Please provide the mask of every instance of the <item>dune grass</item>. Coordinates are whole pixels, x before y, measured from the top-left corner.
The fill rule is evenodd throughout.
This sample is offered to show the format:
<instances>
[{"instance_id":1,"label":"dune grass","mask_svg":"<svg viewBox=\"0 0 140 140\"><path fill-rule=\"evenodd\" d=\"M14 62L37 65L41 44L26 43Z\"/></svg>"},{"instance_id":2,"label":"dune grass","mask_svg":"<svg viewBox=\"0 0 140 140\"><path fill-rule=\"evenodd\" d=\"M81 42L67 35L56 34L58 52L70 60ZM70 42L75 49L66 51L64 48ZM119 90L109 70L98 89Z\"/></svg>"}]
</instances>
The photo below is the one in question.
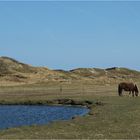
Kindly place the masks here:
<instances>
[{"instance_id":1,"label":"dune grass","mask_svg":"<svg viewBox=\"0 0 140 140\"><path fill-rule=\"evenodd\" d=\"M13 128L5 130L0 130L0 138L2 139L6 138L7 139L22 139L20 138L29 139L94 139L98 138L101 139L136 139L140 138L140 97L135 98L129 97L127 93L124 97L119 97L117 93L117 85L108 85L104 86L99 85L95 85L91 83L79 83L74 82L70 83L64 83L61 85L57 83L49 83L41 84L10 87L0 87L0 103L4 102L5 103L12 103L29 102L27 101L34 102L44 102L47 100L62 98L69 98L77 100L82 100L99 101L105 104L101 106L93 106L91 109L91 113L82 117L78 117L72 120L66 121L60 121L51 123L48 125L44 125L36 126L38 125L20 127L18 128ZM59 89L62 85L62 91ZM140 84L137 85L140 86Z\"/></svg>"}]
</instances>

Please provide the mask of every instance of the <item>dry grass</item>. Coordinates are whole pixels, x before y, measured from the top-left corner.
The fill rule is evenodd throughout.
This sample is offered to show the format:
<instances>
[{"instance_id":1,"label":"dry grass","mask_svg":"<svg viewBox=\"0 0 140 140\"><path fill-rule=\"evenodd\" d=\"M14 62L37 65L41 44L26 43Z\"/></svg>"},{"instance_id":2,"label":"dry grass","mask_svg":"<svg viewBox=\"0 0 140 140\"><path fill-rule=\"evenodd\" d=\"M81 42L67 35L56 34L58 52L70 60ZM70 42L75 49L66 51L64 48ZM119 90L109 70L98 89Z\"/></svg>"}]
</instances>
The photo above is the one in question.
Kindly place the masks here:
<instances>
[{"instance_id":1,"label":"dry grass","mask_svg":"<svg viewBox=\"0 0 140 140\"><path fill-rule=\"evenodd\" d=\"M0 138L2 139L6 138L7 139L20 139L22 138L29 139L86 139L100 138L121 139L129 138L130 139L135 139L140 137L140 124L139 120L140 112L140 98L133 98L128 96L126 93L124 97L118 97L117 92L117 85L96 85L91 82L90 83L86 82L78 82L74 81L71 83L45 83L32 85L28 85L11 87L0 87L0 102L10 102L12 103L28 101L30 100L31 102L40 101L42 102L49 99L64 98L68 98L80 100L85 100L100 101L106 104L103 106L97 106L92 108L91 113L93 115L87 115L83 117L79 117L73 120L65 121L55 122L51 124L42 126L29 126L18 128L14 128L2 131L0 131ZM62 93L60 89L61 84L62 86ZM140 87L140 83L138 83L139 88Z\"/></svg>"},{"instance_id":2,"label":"dry grass","mask_svg":"<svg viewBox=\"0 0 140 140\"><path fill-rule=\"evenodd\" d=\"M62 83L57 82L53 83L49 82L49 83L40 84L28 85L10 86L4 86L0 87L0 101L3 100L8 101L19 100L17 101L24 100L44 100L58 98L68 98L81 99L81 97L84 99L97 98L102 96L106 96L106 92L107 92L109 96L116 96L117 92L117 88L116 85L111 85L113 86L107 85L106 86L100 85L95 85L91 83L90 84L85 82L78 82L74 81L71 83L64 82ZM105 93L103 92L104 90L105 92ZM62 92L61 90L62 87Z\"/></svg>"}]
</instances>

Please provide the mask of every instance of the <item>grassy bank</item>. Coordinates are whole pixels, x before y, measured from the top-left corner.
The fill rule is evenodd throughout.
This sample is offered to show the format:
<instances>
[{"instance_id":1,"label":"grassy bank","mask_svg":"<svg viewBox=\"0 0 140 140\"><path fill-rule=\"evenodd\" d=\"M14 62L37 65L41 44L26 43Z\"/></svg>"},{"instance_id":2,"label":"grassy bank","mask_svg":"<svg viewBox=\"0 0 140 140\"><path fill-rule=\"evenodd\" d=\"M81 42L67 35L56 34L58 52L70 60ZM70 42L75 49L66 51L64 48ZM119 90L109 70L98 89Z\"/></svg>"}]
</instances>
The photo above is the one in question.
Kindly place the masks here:
<instances>
[{"instance_id":1,"label":"grassy bank","mask_svg":"<svg viewBox=\"0 0 140 140\"><path fill-rule=\"evenodd\" d=\"M24 86L8 87L0 87L0 103L7 103L28 102L26 101L35 102L45 102L48 100L62 99L69 98L75 100L81 101L88 100L95 102L102 102L105 104L102 106L92 106L90 114L82 117L78 117L72 120L68 121L64 121L54 122L48 125L36 126L37 125L30 126L26 126L18 128L13 128L5 130L0 131L0 138L13 139L25 138L29 139L33 139L37 138L39 139L43 138L54 139L64 139L68 138L72 139L105 138L109 138L113 139L117 138L122 139L127 138L131 139L140 137L140 120L139 122L140 114L140 98L134 98L127 96L127 94L123 97L118 97L117 92L117 85L94 85L91 83L78 83L63 83L62 85L49 83Z\"/></svg>"}]
</instances>

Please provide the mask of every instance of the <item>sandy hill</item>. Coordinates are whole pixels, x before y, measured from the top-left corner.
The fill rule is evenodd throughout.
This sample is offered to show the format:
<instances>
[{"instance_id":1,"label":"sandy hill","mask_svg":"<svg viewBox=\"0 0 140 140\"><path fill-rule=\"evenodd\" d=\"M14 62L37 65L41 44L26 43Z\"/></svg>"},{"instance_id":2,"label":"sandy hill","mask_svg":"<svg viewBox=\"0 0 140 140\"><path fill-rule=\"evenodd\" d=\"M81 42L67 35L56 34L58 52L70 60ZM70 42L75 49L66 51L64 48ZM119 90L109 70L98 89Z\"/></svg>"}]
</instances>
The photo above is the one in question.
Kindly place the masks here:
<instances>
[{"instance_id":1,"label":"sandy hill","mask_svg":"<svg viewBox=\"0 0 140 140\"><path fill-rule=\"evenodd\" d=\"M79 81L85 80L94 82L100 84L106 84L115 83L121 81L136 81L140 79L140 72L138 71L132 70L125 68L120 68L116 67L104 69L94 68L82 68L74 69L69 71L59 70L51 70L46 67L34 67L20 62L11 58L7 57L0 57L0 84L3 85L7 85L24 84L37 83L49 81L64 81L81 80Z\"/></svg>"},{"instance_id":2,"label":"sandy hill","mask_svg":"<svg viewBox=\"0 0 140 140\"><path fill-rule=\"evenodd\" d=\"M81 76L82 77L86 77L94 79L94 78L98 78L104 76L110 78L115 78L113 79L122 78L138 78L140 76L140 72L133 70L132 70L125 68L112 67L112 68L103 69L95 68L80 68L69 71L71 72Z\"/></svg>"},{"instance_id":3,"label":"sandy hill","mask_svg":"<svg viewBox=\"0 0 140 140\"><path fill-rule=\"evenodd\" d=\"M37 70L35 68L26 64L22 63L21 63L18 61L8 57L0 57L0 74L2 75L9 74L13 74L18 72L25 73L29 73L34 72Z\"/></svg>"}]
</instances>

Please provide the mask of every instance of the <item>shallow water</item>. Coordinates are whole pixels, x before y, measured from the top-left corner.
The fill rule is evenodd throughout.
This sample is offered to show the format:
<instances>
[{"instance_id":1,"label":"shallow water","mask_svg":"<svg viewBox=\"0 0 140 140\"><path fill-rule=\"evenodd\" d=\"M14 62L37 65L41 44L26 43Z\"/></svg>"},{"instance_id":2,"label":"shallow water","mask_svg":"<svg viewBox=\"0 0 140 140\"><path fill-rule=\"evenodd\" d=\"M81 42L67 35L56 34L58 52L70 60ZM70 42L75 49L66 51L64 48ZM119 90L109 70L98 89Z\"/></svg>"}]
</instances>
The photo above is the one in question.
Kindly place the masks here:
<instances>
[{"instance_id":1,"label":"shallow water","mask_svg":"<svg viewBox=\"0 0 140 140\"><path fill-rule=\"evenodd\" d=\"M81 107L60 106L47 106L29 105L0 105L0 129L23 126L28 125L34 125L32 124L38 125L43 124L47 124L53 121L60 120L68 120L72 118L73 116L77 116L77 115L81 116L89 112L89 111L87 108Z\"/></svg>"}]
</instances>

